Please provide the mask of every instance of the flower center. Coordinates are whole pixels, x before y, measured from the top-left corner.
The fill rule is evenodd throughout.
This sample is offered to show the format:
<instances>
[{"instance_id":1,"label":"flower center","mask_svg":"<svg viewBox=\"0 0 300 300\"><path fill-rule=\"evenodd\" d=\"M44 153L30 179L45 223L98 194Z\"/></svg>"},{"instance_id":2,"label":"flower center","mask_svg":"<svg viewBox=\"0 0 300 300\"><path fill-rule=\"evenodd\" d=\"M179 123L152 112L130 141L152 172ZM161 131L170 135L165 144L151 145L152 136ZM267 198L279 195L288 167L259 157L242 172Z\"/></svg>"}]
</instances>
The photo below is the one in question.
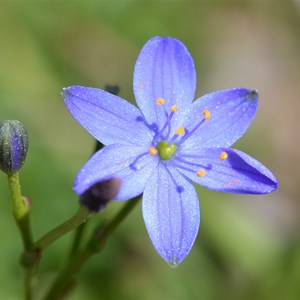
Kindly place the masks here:
<instances>
[{"instance_id":1,"label":"flower center","mask_svg":"<svg viewBox=\"0 0 300 300\"><path fill-rule=\"evenodd\" d=\"M136 164L138 160L142 157L147 154L154 156L159 155L161 160L169 160L173 157L175 153L185 141L191 137L201 126L205 122L211 118L210 111L206 109L202 110L203 117L198 119L200 120L191 128L187 128L184 126L180 126L176 128L171 128L172 123L172 119L174 115L178 109L178 105L173 104L168 112L164 106L165 102L164 98L158 98L156 101L156 105L162 107L166 120L164 124L159 128L157 123L148 124L141 116L136 119L139 122L144 122L149 129L154 132L154 137L152 142L152 146L148 147L148 152L142 154L138 156L130 166L132 169L136 169ZM200 171L196 174L199 176L204 176L205 172ZM222 155L222 160L227 159L226 153Z\"/></svg>"},{"instance_id":2,"label":"flower center","mask_svg":"<svg viewBox=\"0 0 300 300\"><path fill-rule=\"evenodd\" d=\"M171 159L171 158L176 151L177 149L177 145L173 143L174 144L171 144L166 141L160 141L156 146L157 149L160 157L163 160L167 160Z\"/></svg>"}]
</instances>

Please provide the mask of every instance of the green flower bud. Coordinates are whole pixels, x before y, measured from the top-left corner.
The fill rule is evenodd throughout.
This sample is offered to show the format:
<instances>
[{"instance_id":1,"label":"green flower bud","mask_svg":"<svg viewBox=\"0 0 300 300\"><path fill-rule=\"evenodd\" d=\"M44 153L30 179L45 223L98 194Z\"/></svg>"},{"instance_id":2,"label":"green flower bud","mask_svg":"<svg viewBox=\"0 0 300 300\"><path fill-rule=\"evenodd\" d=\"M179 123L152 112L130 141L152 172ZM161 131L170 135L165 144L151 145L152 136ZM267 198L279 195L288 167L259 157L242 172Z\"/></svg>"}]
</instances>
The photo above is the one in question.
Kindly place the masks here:
<instances>
[{"instance_id":1,"label":"green flower bud","mask_svg":"<svg viewBox=\"0 0 300 300\"><path fill-rule=\"evenodd\" d=\"M12 174L18 171L22 166L25 160L28 149L28 136L25 128L23 124L16 120L8 120L0 122L0 169L4 172L8 174Z\"/></svg>"}]
</instances>

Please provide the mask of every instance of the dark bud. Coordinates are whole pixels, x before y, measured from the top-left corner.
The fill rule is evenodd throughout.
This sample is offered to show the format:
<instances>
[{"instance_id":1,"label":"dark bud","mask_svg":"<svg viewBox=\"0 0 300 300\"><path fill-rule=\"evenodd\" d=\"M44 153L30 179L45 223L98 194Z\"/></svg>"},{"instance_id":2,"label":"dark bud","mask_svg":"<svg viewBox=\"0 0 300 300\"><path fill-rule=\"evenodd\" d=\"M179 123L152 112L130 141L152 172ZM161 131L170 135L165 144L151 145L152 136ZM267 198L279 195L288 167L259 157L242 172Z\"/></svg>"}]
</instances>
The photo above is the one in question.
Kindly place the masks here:
<instances>
[{"instance_id":1,"label":"dark bud","mask_svg":"<svg viewBox=\"0 0 300 300\"><path fill-rule=\"evenodd\" d=\"M112 178L105 180L97 183L92 186L85 192L80 196L80 203L88 209L89 211L97 213L104 209L110 200L111 201L116 196L120 189L121 183L120 179L115 178Z\"/></svg>"},{"instance_id":2,"label":"dark bud","mask_svg":"<svg viewBox=\"0 0 300 300\"><path fill-rule=\"evenodd\" d=\"M118 95L120 91L120 87L117 85L105 85L105 89L104 87L105 91L106 91L112 94L117 95Z\"/></svg>"},{"instance_id":3,"label":"dark bud","mask_svg":"<svg viewBox=\"0 0 300 300\"><path fill-rule=\"evenodd\" d=\"M8 120L0 122L0 169L4 172L8 174L12 174L18 171L22 166L25 160L27 154L28 148L28 136L25 128L23 124L16 120Z\"/></svg>"}]
</instances>

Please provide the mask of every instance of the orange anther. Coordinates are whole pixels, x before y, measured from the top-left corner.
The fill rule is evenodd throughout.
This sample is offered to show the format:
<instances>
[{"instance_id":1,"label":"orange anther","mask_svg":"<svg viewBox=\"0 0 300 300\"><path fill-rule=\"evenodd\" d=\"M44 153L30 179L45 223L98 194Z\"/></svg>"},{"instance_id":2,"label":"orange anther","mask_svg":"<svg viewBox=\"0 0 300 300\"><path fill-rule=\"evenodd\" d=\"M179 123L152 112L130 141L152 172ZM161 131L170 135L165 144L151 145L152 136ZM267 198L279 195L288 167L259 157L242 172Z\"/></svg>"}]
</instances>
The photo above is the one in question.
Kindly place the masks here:
<instances>
[{"instance_id":1,"label":"orange anther","mask_svg":"<svg viewBox=\"0 0 300 300\"><path fill-rule=\"evenodd\" d=\"M177 135L181 135L185 134L185 128L183 127L178 127L175 131L175 132Z\"/></svg>"},{"instance_id":2,"label":"orange anther","mask_svg":"<svg viewBox=\"0 0 300 300\"><path fill-rule=\"evenodd\" d=\"M210 118L210 111L206 109L205 109L201 112L205 115L204 119L205 117L205 120L209 120Z\"/></svg>"},{"instance_id":3,"label":"orange anther","mask_svg":"<svg viewBox=\"0 0 300 300\"><path fill-rule=\"evenodd\" d=\"M163 105L165 102L166 101L162 98L158 98L156 101L156 104L159 105Z\"/></svg>"},{"instance_id":4,"label":"orange anther","mask_svg":"<svg viewBox=\"0 0 300 300\"><path fill-rule=\"evenodd\" d=\"M177 105L172 105L171 108L171 112L173 112L177 111L178 107Z\"/></svg>"},{"instance_id":5,"label":"orange anther","mask_svg":"<svg viewBox=\"0 0 300 300\"><path fill-rule=\"evenodd\" d=\"M150 154L154 156L157 155L158 152L156 148L152 146L151 147L150 146L148 150Z\"/></svg>"},{"instance_id":6,"label":"orange anther","mask_svg":"<svg viewBox=\"0 0 300 300\"><path fill-rule=\"evenodd\" d=\"M199 177L203 177L206 173L207 172L203 169L201 169L195 174Z\"/></svg>"},{"instance_id":7,"label":"orange anther","mask_svg":"<svg viewBox=\"0 0 300 300\"><path fill-rule=\"evenodd\" d=\"M228 154L226 152L222 152L219 158L222 160L226 160L228 158Z\"/></svg>"}]
</instances>

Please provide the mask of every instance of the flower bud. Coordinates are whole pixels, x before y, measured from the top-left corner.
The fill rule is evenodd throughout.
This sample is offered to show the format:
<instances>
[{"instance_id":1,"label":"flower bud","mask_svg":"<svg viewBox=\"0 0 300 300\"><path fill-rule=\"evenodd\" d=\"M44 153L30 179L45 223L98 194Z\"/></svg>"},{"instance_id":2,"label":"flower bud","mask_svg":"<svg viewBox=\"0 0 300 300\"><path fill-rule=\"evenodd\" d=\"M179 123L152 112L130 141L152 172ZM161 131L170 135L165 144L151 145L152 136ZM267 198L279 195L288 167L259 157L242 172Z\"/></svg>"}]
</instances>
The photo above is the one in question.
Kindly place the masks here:
<instances>
[{"instance_id":1,"label":"flower bud","mask_svg":"<svg viewBox=\"0 0 300 300\"><path fill-rule=\"evenodd\" d=\"M104 87L105 91L106 91L114 95L118 95L120 92L120 87L117 85L105 85L105 89Z\"/></svg>"},{"instance_id":2,"label":"flower bud","mask_svg":"<svg viewBox=\"0 0 300 300\"><path fill-rule=\"evenodd\" d=\"M8 174L12 174L18 171L22 166L25 160L28 148L28 136L25 128L22 123L16 120L8 120L0 122L0 169L4 172Z\"/></svg>"},{"instance_id":3,"label":"flower bud","mask_svg":"<svg viewBox=\"0 0 300 300\"><path fill-rule=\"evenodd\" d=\"M108 202L114 198L120 190L121 182L118 178L111 178L106 180L101 181L93 185L86 191L80 196L80 201L81 205L85 206L90 212L95 212L95 213L99 212L105 208Z\"/></svg>"}]
</instances>

